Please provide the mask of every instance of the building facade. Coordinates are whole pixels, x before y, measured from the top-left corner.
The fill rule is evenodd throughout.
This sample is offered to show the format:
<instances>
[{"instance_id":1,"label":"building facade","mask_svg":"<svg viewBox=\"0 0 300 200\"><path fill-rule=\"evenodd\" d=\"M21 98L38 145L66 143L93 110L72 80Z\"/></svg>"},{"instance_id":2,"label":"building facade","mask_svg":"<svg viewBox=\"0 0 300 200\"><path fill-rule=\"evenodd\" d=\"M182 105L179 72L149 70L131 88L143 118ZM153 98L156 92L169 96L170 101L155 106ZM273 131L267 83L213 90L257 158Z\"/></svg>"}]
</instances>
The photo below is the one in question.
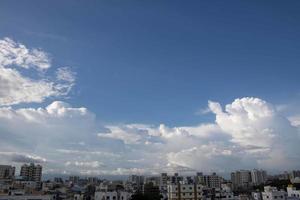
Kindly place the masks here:
<instances>
[{"instance_id":1,"label":"building facade","mask_svg":"<svg viewBox=\"0 0 300 200\"><path fill-rule=\"evenodd\" d=\"M262 192L262 200L286 200L287 198L287 192L283 191L278 191L276 187L266 186L264 188L264 192Z\"/></svg>"},{"instance_id":2,"label":"building facade","mask_svg":"<svg viewBox=\"0 0 300 200\"><path fill-rule=\"evenodd\" d=\"M168 187L168 200L198 200L202 199L202 192L203 186L198 184L183 184L177 183L179 184L169 184Z\"/></svg>"},{"instance_id":3,"label":"building facade","mask_svg":"<svg viewBox=\"0 0 300 200\"><path fill-rule=\"evenodd\" d=\"M131 198L131 194L125 191L97 191L96 193L95 191L95 196L94 200L129 200Z\"/></svg>"},{"instance_id":4,"label":"building facade","mask_svg":"<svg viewBox=\"0 0 300 200\"><path fill-rule=\"evenodd\" d=\"M20 176L24 178L25 180L29 181L33 181L40 182L42 177L42 166L38 164L38 166L32 163L30 164L25 164L21 166Z\"/></svg>"},{"instance_id":5,"label":"building facade","mask_svg":"<svg viewBox=\"0 0 300 200\"><path fill-rule=\"evenodd\" d=\"M231 180L234 187L235 188L244 187L242 188L248 187L250 186L252 181L251 178L251 171L247 170L237 170L239 171L232 172L231 175Z\"/></svg>"},{"instance_id":6,"label":"building facade","mask_svg":"<svg viewBox=\"0 0 300 200\"><path fill-rule=\"evenodd\" d=\"M267 175L266 171L262 170L253 169L252 171L251 169L251 181L253 185L257 185L265 183L267 180Z\"/></svg>"},{"instance_id":7,"label":"building facade","mask_svg":"<svg viewBox=\"0 0 300 200\"><path fill-rule=\"evenodd\" d=\"M14 178L15 174L15 167L8 165L0 165L0 179L10 179Z\"/></svg>"}]
</instances>

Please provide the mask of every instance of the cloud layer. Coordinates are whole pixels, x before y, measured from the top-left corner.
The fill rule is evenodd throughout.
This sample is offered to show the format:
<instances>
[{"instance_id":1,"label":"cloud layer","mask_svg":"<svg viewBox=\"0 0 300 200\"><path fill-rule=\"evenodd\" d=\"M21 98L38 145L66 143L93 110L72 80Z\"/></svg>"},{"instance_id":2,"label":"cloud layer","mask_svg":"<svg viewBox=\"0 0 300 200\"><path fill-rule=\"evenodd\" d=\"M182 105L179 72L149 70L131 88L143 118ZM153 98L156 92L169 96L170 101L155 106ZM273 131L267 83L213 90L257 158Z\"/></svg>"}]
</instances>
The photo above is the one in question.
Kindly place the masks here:
<instances>
[{"instance_id":1,"label":"cloud layer","mask_svg":"<svg viewBox=\"0 0 300 200\"><path fill-rule=\"evenodd\" d=\"M36 103L41 102L50 97L56 98L66 96L74 85L76 73L72 72L68 67L57 68L54 76L47 75L48 69L52 67L49 54L39 49L31 49L8 38L0 40L0 159L4 162L19 165L24 162L36 162L43 163L44 170L49 173L75 173L87 175L110 174L152 173L169 172L213 171L222 172L228 172L235 169L256 167L275 170L299 168L300 151L298 150L299 138L299 112L292 116L286 116L275 106L261 99L251 97L239 98L224 106L217 102L208 101L208 106L204 113L209 113L215 116L215 121L208 123L191 126L169 127L163 123L158 125L132 123L132 124L102 124L95 114L84 107L74 107L64 101L53 101L49 106L36 108L20 106L16 109L13 105L24 103ZM35 75L30 77L24 75L27 69Z\"/></svg>"},{"instance_id":2,"label":"cloud layer","mask_svg":"<svg viewBox=\"0 0 300 200\"><path fill-rule=\"evenodd\" d=\"M225 111L218 102L209 102L208 106L216 118L215 123L205 124L200 124L196 126L168 127L163 124L158 126L142 124L100 125L94 114L83 107L75 108L64 102L56 101L44 108L26 108L20 109L0 108L1 139L0 144L0 157L5 160L17 163L24 158L24 161L41 157L48 172L65 173L78 173L87 175L100 174L158 173L164 171L172 172L177 171L192 171L199 170L208 172L212 171L223 172L241 168L259 167L271 170L278 169L290 169L300 167L298 162L300 153L297 149L299 141L299 130L287 118L283 117L274 109L272 105L258 98L241 98L225 106ZM2 153L6 151L15 153Z\"/></svg>"}]
</instances>

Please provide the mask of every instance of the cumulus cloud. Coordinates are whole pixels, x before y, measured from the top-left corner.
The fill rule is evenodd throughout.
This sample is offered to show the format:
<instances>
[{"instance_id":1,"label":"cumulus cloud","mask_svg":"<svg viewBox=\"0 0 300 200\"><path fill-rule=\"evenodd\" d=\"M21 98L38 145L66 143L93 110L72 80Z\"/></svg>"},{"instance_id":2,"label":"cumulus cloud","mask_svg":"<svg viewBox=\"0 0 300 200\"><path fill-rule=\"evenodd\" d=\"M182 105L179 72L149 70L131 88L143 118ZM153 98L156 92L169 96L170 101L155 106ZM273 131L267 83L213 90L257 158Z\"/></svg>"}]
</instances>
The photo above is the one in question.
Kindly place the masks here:
<instances>
[{"instance_id":1,"label":"cumulus cloud","mask_svg":"<svg viewBox=\"0 0 300 200\"><path fill-rule=\"evenodd\" d=\"M192 172L196 170L226 172L239 168L259 167L269 169L283 169L299 167L299 153L296 149L299 142L299 129L291 124L288 117L284 117L274 109L272 105L258 98L241 98L234 101L223 108L219 103L209 101L209 107L216 118L214 123L201 124L192 126L169 127L163 124L158 126L143 124L99 125L95 115L84 107L73 107L67 103L59 101L55 101L44 108L24 108L16 109L9 107L0 107L0 152L0 158L16 163L35 161L46 161L45 168L49 173L53 168L57 174L60 168L60 173L100 174L116 174L145 173L150 174L164 172ZM25 154L17 154L12 152L28 152Z\"/></svg>"},{"instance_id":2,"label":"cumulus cloud","mask_svg":"<svg viewBox=\"0 0 300 200\"><path fill-rule=\"evenodd\" d=\"M125 145L143 154L146 159L137 159L140 166L149 166L154 163L158 164L162 168L168 165L181 166L193 169L208 171L212 170L216 171L229 170L240 168L260 167L270 169L283 169L299 167L298 161L300 154L296 149L299 142L299 130L293 126L291 124L287 117L282 116L271 104L261 99L257 98L246 97L234 100L231 104L226 105L224 111L220 103L209 101L208 104L210 110L216 117L215 123L207 124L201 124L196 126L176 127L168 127L163 124L156 126L136 124L118 126L106 126L109 130L108 133L101 133L97 135L101 138L108 138L116 140L122 140ZM289 119L296 121L297 117ZM150 138L156 138L154 143ZM152 170L156 168L152 165Z\"/></svg>"},{"instance_id":3,"label":"cumulus cloud","mask_svg":"<svg viewBox=\"0 0 300 200\"><path fill-rule=\"evenodd\" d=\"M8 38L0 40L0 158L6 161L14 163L31 162L44 162L46 172L51 172L91 174L112 174L116 175L133 173L150 174L163 172L190 171L200 170L205 171L228 171L240 168L260 167L270 169L285 169L299 167L300 152L297 150L299 142L299 114L291 116L285 116L273 105L261 99L249 97L236 99L231 103L224 106L217 102L209 101L205 113L211 112L216 118L214 122L190 126L170 127L164 124L157 125L141 124L100 124L95 115L85 107L73 107L64 101L55 101L45 107L35 108L17 108L8 106L22 103L43 102L46 98L66 95L75 84L76 74L66 67L56 69L55 77L50 78L44 75L51 66L51 60L48 54L39 49L31 49ZM24 75L23 70L32 70L36 75L34 79Z\"/></svg>"},{"instance_id":4,"label":"cumulus cloud","mask_svg":"<svg viewBox=\"0 0 300 200\"><path fill-rule=\"evenodd\" d=\"M58 68L57 73L57 81L52 81L47 77L41 77L40 73L42 70L44 75L51 66L51 60L46 52L38 49L28 49L25 45L16 42L9 38L0 39L0 106L5 106L23 103L42 102L49 97L56 97L68 94L75 82L75 74L68 68ZM25 69L26 70L33 69L30 74L35 74L37 78L33 78L26 76L21 72Z\"/></svg>"}]
</instances>

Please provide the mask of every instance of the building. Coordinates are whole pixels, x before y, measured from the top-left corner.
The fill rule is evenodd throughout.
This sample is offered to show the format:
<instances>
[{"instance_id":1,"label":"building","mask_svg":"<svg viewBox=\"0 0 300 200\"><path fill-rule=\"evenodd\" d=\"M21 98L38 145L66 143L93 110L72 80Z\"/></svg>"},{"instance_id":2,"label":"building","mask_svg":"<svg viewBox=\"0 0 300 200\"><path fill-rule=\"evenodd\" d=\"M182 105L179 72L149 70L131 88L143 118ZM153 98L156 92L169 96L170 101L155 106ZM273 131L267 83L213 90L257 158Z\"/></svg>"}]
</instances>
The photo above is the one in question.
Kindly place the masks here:
<instances>
[{"instance_id":1,"label":"building","mask_svg":"<svg viewBox=\"0 0 300 200\"><path fill-rule=\"evenodd\" d=\"M160 177L156 176L150 176L152 177L147 177L145 178L145 182L143 183L147 184L151 183L152 184L155 186L160 186Z\"/></svg>"},{"instance_id":2,"label":"building","mask_svg":"<svg viewBox=\"0 0 300 200\"><path fill-rule=\"evenodd\" d=\"M42 177L42 166L38 164L39 165L36 165L33 163L29 164L25 164L21 166L20 176L24 178L22 179L29 181L33 181L40 182Z\"/></svg>"},{"instance_id":3,"label":"building","mask_svg":"<svg viewBox=\"0 0 300 200\"><path fill-rule=\"evenodd\" d=\"M210 175L203 175L203 173L202 172L198 172L195 177L195 182L196 184L200 184L205 186L209 188L220 188L222 183L223 183L223 178L217 175L215 174L217 173L213 173Z\"/></svg>"},{"instance_id":4,"label":"building","mask_svg":"<svg viewBox=\"0 0 300 200\"><path fill-rule=\"evenodd\" d=\"M300 170L293 170L295 171L291 171L289 174L289 178L291 179L294 179L298 177L300 177Z\"/></svg>"},{"instance_id":5,"label":"building","mask_svg":"<svg viewBox=\"0 0 300 200\"><path fill-rule=\"evenodd\" d=\"M214 199L229 200L234 200L236 199L233 192L232 191L228 184L221 184L221 188L217 188L213 189L214 191L213 190L214 195ZM207 199L210 197L208 196L209 197L205 199Z\"/></svg>"},{"instance_id":6,"label":"building","mask_svg":"<svg viewBox=\"0 0 300 200\"><path fill-rule=\"evenodd\" d=\"M289 199L291 197L293 197L295 199L299 199L300 200L300 190L298 190L294 187L291 186L287 187L287 191Z\"/></svg>"},{"instance_id":7,"label":"building","mask_svg":"<svg viewBox=\"0 0 300 200\"><path fill-rule=\"evenodd\" d=\"M239 187L245 188L249 187L252 183L251 176L251 171L247 170L237 170L239 171L232 172L231 175L231 180L234 187L235 188L241 188Z\"/></svg>"},{"instance_id":8,"label":"building","mask_svg":"<svg viewBox=\"0 0 300 200\"><path fill-rule=\"evenodd\" d=\"M262 170L253 169L252 171L251 169L251 181L253 185L257 185L264 184L267 180L267 175L266 171Z\"/></svg>"},{"instance_id":9,"label":"building","mask_svg":"<svg viewBox=\"0 0 300 200\"><path fill-rule=\"evenodd\" d=\"M26 195L0 195L0 200L55 200L55 195L28 195L24 194Z\"/></svg>"},{"instance_id":10,"label":"building","mask_svg":"<svg viewBox=\"0 0 300 200\"><path fill-rule=\"evenodd\" d=\"M202 172L197 172L196 176L195 177L195 182L196 184L200 184L204 185L204 176Z\"/></svg>"},{"instance_id":11,"label":"building","mask_svg":"<svg viewBox=\"0 0 300 200\"><path fill-rule=\"evenodd\" d=\"M132 184L133 191L143 191L144 180L144 176L136 175L132 175L130 176L128 181Z\"/></svg>"},{"instance_id":12,"label":"building","mask_svg":"<svg viewBox=\"0 0 300 200\"><path fill-rule=\"evenodd\" d=\"M125 191L98 191L94 193L96 194L95 195L94 200L129 200L131 197L131 193L129 193Z\"/></svg>"},{"instance_id":13,"label":"building","mask_svg":"<svg viewBox=\"0 0 300 200\"><path fill-rule=\"evenodd\" d=\"M180 182L181 181L183 181L183 177L181 175L180 177L178 173L174 173L174 175L169 177L169 181L167 181L171 184L176 184Z\"/></svg>"},{"instance_id":14,"label":"building","mask_svg":"<svg viewBox=\"0 0 300 200\"><path fill-rule=\"evenodd\" d=\"M80 177L78 176L70 176L69 178L69 182L74 183L72 184L77 184L79 181Z\"/></svg>"},{"instance_id":15,"label":"building","mask_svg":"<svg viewBox=\"0 0 300 200\"><path fill-rule=\"evenodd\" d=\"M165 186L167 185L168 181L168 177L167 173L161 173L160 180L160 185Z\"/></svg>"},{"instance_id":16,"label":"building","mask_svg":"<svg viewBox=\"0 0 300 200\"><path fill-rule=\"evenodd\" d=\"M251 192L251 195L254 200L262 200L262 197L261 192Z\"/></svg>"},{"instance_id":17,"label":"building","mask_svg":"<svg viewBox=\"0 0 300 200\"><path fill-rule=\"evenodd\" d=\"M15 167L8 165L0 165L0 179L10 179L14 178L15 174Z\"/></svg>"},{"instance_id":18,"label":"building","mask_svg":"<svg viewBox=\"0 0 300 200\"><path fill-rule=\"evenodd\" d=\"M203 186L198 184L183 184L179 183L177 184L169 184L167 188L168 192L168 200L198 200L202 199L202 192Z\"/></svg>"},{"instance_id":19,"label":"building","mask_svg":"<svg viewBox=\"0 0 300 200\"><path fill-rule=\"evenodd\" d=\"M286 200L287 198L287 192L283 191L278 191L276 187L266 186L264 188L264 192L262 192L262 199L265 200Z\"/></svg>"},{"instance_id":20,"label":"building","mask_svg":"<svg viewBox=\"0 0 300 200\"><path fill-rule=\"evenodd\" d=\"M223 178L217 175L215 174L217 173L213 173L210 175L206 175L203 177L204 181L204 185L210 188L220 188L223 181Z\"/></svg>"}]
</instances>

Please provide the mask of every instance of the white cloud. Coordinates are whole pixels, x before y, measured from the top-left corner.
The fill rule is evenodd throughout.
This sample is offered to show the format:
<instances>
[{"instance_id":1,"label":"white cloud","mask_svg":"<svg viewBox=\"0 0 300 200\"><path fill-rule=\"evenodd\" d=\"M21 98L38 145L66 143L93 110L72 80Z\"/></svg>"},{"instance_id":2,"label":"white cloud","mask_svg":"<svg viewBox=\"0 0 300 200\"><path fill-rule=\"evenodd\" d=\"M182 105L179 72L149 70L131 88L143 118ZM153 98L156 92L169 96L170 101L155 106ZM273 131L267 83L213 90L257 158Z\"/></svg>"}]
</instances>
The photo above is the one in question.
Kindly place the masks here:
<instances>
[{"instance_id":1,"label":"white cloud","mask_svg":"<svg viewBox=\"0 0 300 200\"><path fill-rule=\"evenodd\" d=\"M225 106L225 111L223 111L222 106L216 102L209 101L209 107L212 113L216 115L216 123L206 124L201 124L197 126L177 127L168 127L163 124L157 127L146 125L134 124L118 126L107 126L110 133L98 134L101 138L106 137L112 139L124 141L125 146L128 146L144 155L148 159L142 160L140 158L138 164L148 166L152 163L160 163L160 167L172 164L189 168L203 170L227 171L239 168L259 167L271 169L277 168L280 169L298 167L297 159L299 159L300 153L296 151L299 141L299 133L297 129L291 125L287 118L278 113L274 107L265 101L258 98L241 98Z\"/></svg>"},{"instance_id":2,"label":"white cloud","mask_svg":"<svg viewBox=\"0 0 300 200\"><path fill-rule=\"evenodd\" d=\"M299 142L299 122L298 115L284 117L274 106L259 98L243 98L237 99L223 108L218 102L208 101L209 111L216 116L215 122L191 126L169 127L163 123L159 125L137 124L121 124L99 125L95 115L84 107L73 107L66 102L55 101L44 108L23 108L3 107L22 103L43 102L46 98L66 95L75 84L76 74L67 67L56 69L56 77L51 78L43 76L52 65L51 64L48 54L40 50L30 49L23 45L6 38L0 41L0 107L0 158L13 163L37 161L44 162L45 170L64 173L97 174L109 174L152 173L201 170L206 171L228 171L238 168L260 167L272 169L294 168L300 167L298 162L300 154L297 150ZM31 78L23 75L22 70L33 70L39 78ZM43 75L38 74L43 70Z\"/></svg>"},{"instance_id":3,"label":"white cloud","mask_svg":"<svg viewBox=\"0 0 300 200\"><path fill-rule=\"evenodd\" d=\"M34 67L40 70L44 70L49 68L51 66L50 61L48 54L41 50L37 49L29 49L24 45L20 43L16 42L9 38L5 38L2 40L0 40L0 65L3 66L9 66L14 65L19 66L25 68L29 68Z\"/></svg>"},{"instance_id":4,"label":"white cloud","mask_svg":"<svg viewBox=\"0 0 300 200\"><path fill-rule=\"evenodd\" d=\"M76 78L74 77L76 76L75 72L74 72L68 67L63 67L59 68L56 72L56 75L57 79L62 81L66 81L70 83L74 83Z\"/></svg>"},{"instance_id":5,"label":"white cloud","mask_svg":"<svg viewBox=\"0 0 300 200\"><path fill-rule=\"evenodd\" d=\"M73 86L75 79L75 75L67 68L58 68L59 75L60 79L56 81L52 81L45 78L40 77L40 71L46 72L51 66L51 63L48 54L41 50L33 49L29 49L23 44L15 42L8 38L0 40L0 106L5 106L23 103L39 102L43 102L46 98L67 95ZM41 78L31 78L22 74L22 68L27 69L31 68L34 69L31 73Z\"/></svg>"},{"instance_id":6,"label":"white cloud","mask_svg":"<svg viewBox=\"0 0 300 200\"><path fill-rule=\"evenodd\" d=\"M39 156L27 154L26 153L12 152L0 152L0 155L4 160L16 163L33 163L31 162L38 163L45 163L47 160L44 158Z\"/></svg>"},{"instance_id":7,"label":"white cloud","mask_svg":"<svg viewBox=\"0 0 300 200\"><path fill-rule=\"evenodd\" d=\"M294 115L296 116L291 116L288 118L291 123L291 125L296 127L300 127L300 115Z\"/></svg>"},{"instance_id":8,"label":"white cloud","mask_svg":"<svg viewBox=\"0 0 300 200\"><path fill-rule=\"evenodd\" d=\"M219 103L209 102L209 106L211 110L216 116L216 122L219 127L225 132L232 136L232 141L244 146L251 145L256 144L254 145L265 147L271 145L272 141L276 135L274 128L274 121L276 117L275 111L271 105L260 99L256 98L244 98L240 99L237 99L231 104L226 105L224 113Z\"/></svg>"},{"instance_id":9,"label":"white cloud","mask_svg":"<svg viewBox=\"0 0 300 200\"><path fill-rule=\"evenodd\" d=\"M299 152L295 151L299 141L298 129L292 126L286 118L278 115L271 105L260 99L243 98L237 99L232 103L225 106L225 112L220 104L210 102L209 104L216 116L216 123L206 124L200 124L196 126L168 127L163 124L158 126L142 124L135 124L111 125L103 127L97 125L96 116L85 108L75 108L64 102L56 101L44 108L25 108L21 109L5 108L0 108L0 128L1 132L0 151L5 152L29 152L25 155L33 155L47 159L46 170L55 168L65 172L85 174L101 174L158 173L162 171L172 172L176 171L191 171L195 170L210 171L228 171L238 168L261 167L269 169L282 169L286 167L292 168L298 166ZM5 154L0 154L1 158Z\"/></svg>"},{"instance_id":10,"label":"white cloud","mask_svg":"<svg viewBox=\"0 0 300 200\"><path fill-rule=\"evenodd\" d=\"M64 164L68 167L75 166L75 167L79 167L80 169L85 168L99 168L104 165L102 164L104 163L102 163L98 161L92 161L80 162L76 161L74 162L68 161Z\"/></svg>"},{"instance_id":11,"label":"white cloud","mask_svg":"<svg viewBox=\"0 0 300 200\"><path fill-rule=\"evenodd\" d=\"M59 96L61 91L56 88L53 82L49 82L44 80L34 80L24 77L15 69L3 68L0 65L0 106L6 105L10 105L22 103L38 102L42 102L46 98L52 96Z\"/></svg>"}]
</instances>

